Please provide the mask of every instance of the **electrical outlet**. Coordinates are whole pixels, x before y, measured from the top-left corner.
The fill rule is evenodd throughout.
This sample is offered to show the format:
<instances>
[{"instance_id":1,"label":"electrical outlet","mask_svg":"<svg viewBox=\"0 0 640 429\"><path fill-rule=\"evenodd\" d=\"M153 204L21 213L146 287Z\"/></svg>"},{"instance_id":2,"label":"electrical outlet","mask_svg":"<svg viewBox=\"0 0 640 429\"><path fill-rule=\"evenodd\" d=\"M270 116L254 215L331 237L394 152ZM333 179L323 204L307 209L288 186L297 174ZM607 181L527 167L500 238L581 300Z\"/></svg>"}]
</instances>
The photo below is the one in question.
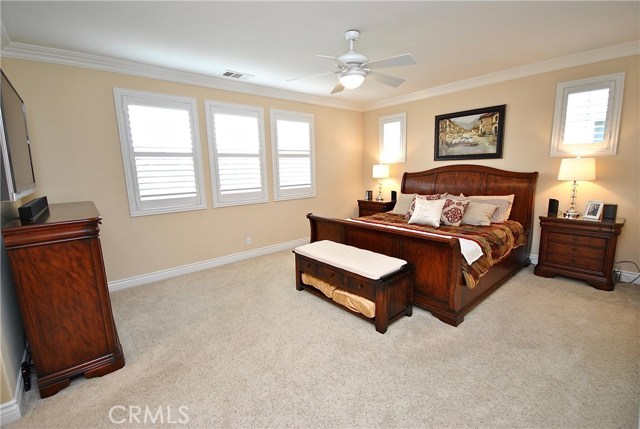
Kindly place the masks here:
<instances>
[{"instance_id":1,"label":"electrical outlet","mask_svg":"<svg viewBox=\"0 0 640 429\"><path fill-rule=\"evenodd\" d=\"M245 238L245 243L247 246L252 244L252 237L249 237L249 236Z\"/></svg>"},{"instance_id":2,"label":"electrical outlet","mask_svg":"<svg viewBox=\"0 0 640 429\"><path fill-rule=\"evenodd\" d=\"M620 270L616 269L614 269L613 274L613 279L612 279L614 283L618 283L621 281L621 277L622 273Z\"/></svg>"}]
</instances>

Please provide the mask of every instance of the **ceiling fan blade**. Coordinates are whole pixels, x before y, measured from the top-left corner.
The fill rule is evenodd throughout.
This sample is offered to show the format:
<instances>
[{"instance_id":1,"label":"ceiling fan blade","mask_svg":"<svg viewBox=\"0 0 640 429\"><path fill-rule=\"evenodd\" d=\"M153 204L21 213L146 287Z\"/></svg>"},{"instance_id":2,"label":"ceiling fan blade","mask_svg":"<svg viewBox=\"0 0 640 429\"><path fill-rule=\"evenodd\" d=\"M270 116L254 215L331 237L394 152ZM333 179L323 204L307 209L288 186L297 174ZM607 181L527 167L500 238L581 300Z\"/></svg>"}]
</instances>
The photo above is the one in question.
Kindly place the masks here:
<instances>
[{"instance_id":1,"label":"ceiling fan blade","mask_svg":"<svg viewBox=\"0 0 640 429\"><path fill-rule=\"evenodd\" d=\"M333 56L318 54L316 54L317 57L333 59L337 60L337 57Z\"/></svg>"},{"instance_id":2,"label":"ceiling fan blade","mask_svg":"<svg viewBox=\"0 0 640 429\"><path fill-rule=\"evenodd\" d=\"M417 62L410 53L400 55L383 59L369 62L366 64L366 68L371 69L375 69L391 67L402 66L417 64Z\"/></svg>"},{"instance_id":3,"label":"ceiling fan blade","mask_svg":"<svg viewBox=\"0 0 640 429\"><path fill-rule=\"evenodd\" d=\"M344 86L339 82L338 82L331 92L330 94L333 94L341 92L344 90Z\"/></svg>"},{"instance_id":4,"label":"ceiling fan blade","mask_svg":"<svg viewBox=\"0 0 640 429\"><path fill-rule=\"evenodd\" d=\"M382 74L371 71L373 72L369 72L367 76L370 76L377 81L389 86L397 87L403 83L406 80L401 78Z\"/></svg>"},{"instance_id":5,"label":"ceiling fan blade","mask_svg":"<svg viewBox=\"0 0 640 429\"><path fill-rule=\"evenodd\" d=\"M293 81L301 79L308 78L325 75L338 73L335 71L329 71L331 72L326 72L310 75L303 76L290 79L286 80L289 82L289 81Z\"/></svg>"},{"instance_id":6,"label":"ceiling fan blade","mask_svg":"<svg viewBox=\"0 0 640 429\"><path fill-rule=\"evenodd\" d=\"M346 65L337 57L328 55L316 54L317 57L324 58L332 59L332 60L336 61L337 65Z\"/></svg>"}]
</instances>

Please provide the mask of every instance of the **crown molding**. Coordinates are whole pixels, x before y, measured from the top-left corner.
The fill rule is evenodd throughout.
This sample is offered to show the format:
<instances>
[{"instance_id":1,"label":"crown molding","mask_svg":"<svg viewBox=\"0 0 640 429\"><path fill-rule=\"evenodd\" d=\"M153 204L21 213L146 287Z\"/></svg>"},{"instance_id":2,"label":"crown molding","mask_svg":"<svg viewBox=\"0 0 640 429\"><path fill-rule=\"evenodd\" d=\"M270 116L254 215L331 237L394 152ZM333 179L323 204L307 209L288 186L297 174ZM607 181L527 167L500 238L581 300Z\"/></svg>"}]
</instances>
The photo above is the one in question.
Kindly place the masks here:
<instances>
[{"instance_id":1,"label":"crown molding","mask_svg":"<svg viewBox=\"0 0 640 429\"><path fill-rule=\"evenodd\" d=\"M265 97L269 97L339 109L363 112L434 97L543 73L607 60L640 54L640 40L583 52L471 78L403 95L369 103L358 103L332 99L241 82L230 81L220 78L113 58L21 43L11 42L2 25L3 45L1 53L3 57L37 61L105 71L199 86Z\"/></svg>"},{"instance_id":2,"label":"crown molding","mask_svg":"<svg viewBox=\"0 0 640 429\"><path fill-rule=\"evenodd\" d=\"M588 51L567 56L500 71L431 88L396 97L365 104L364 111L368 111L438 96L516 79L577 66L629 56L640 55L640 40Z\"/></svg>"},{"instance_id":3,"label":"crown molding","mask_svg":"<svg viewBox=\"0 0 640 429\"><path fill-rule=\"evenodd\" d=\"M188 72L108 57L34 45L14 42L9 42L1 51L2 57L50 63L117 73L162 80L211 88L227 91L280 99L346 110L362 111L363 104L332 99L241 82L232 81L224 79L196 73Z\"/></svg>"}]
</instances>

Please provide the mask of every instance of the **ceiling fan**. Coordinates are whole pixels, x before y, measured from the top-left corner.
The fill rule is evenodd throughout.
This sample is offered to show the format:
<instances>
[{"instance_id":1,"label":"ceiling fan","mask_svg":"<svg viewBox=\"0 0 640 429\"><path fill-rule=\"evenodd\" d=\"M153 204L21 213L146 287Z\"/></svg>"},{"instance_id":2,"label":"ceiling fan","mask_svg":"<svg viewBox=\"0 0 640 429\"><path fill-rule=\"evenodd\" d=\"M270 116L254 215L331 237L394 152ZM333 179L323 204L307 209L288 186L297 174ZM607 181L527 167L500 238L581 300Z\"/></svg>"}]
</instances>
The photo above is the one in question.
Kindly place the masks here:
<instances>
[{"instance_id":1,"label":"ceiling fan","mask_svg":"<svg viewBox=\"0 0 640 429\"><path fill-rule=\"evenodd\" d=\"M360 33L358 30L349 30L345 32L345 38L349 41L350 51L338 57L323 55L316 55L319 57L328 58L336 60L336 70L322 73L290 79L289 81L329 74L338 74L338 82L331 92L333 94L343 91L345 89L354 89L360 86L367 76L368 76L386 85L397 87L405 81L404 79L379 73L373 70L377 69L409 65L412 65L417 63L411 54L404 54L373 61L369 61L367 56L354 51L354 42L358 40Z\"/></svg>"}]
</instances>

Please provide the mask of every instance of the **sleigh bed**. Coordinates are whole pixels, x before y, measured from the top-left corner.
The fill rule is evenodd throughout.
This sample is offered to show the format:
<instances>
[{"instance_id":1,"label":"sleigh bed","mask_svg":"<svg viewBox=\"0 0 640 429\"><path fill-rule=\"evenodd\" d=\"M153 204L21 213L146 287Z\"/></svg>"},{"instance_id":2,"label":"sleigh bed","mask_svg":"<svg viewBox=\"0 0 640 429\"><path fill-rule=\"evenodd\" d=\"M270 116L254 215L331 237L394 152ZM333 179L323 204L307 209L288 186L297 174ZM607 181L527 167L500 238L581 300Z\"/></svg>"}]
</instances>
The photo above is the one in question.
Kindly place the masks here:
<instances>
[{"instance_id":1,"label":"sleigh bed","mask_svg":"<svg viewBox=\"0 0 640 429\"><path fill-rule=\"evenodd\" d=\"M460 247L467 247L468 240L454 232L453 236L428 235L423 232L384 224L387 220L384 215L353 219L334 219L308 214L311 232L311 241L330 240L406 260L415 266L413 304L429 311L440 320L456 327L464 320L465 315L522 268L528 266L532 235L535 191L538 173L513 172L477 165L451 165L420 172L404 173L401 186L401 194L433 195L437 194L487 196L514 195L508 225L519 224L519 244L492 262L486 271L479 270L474 279L469 275L470 265Z\"/></svg>"}]
</instances>

